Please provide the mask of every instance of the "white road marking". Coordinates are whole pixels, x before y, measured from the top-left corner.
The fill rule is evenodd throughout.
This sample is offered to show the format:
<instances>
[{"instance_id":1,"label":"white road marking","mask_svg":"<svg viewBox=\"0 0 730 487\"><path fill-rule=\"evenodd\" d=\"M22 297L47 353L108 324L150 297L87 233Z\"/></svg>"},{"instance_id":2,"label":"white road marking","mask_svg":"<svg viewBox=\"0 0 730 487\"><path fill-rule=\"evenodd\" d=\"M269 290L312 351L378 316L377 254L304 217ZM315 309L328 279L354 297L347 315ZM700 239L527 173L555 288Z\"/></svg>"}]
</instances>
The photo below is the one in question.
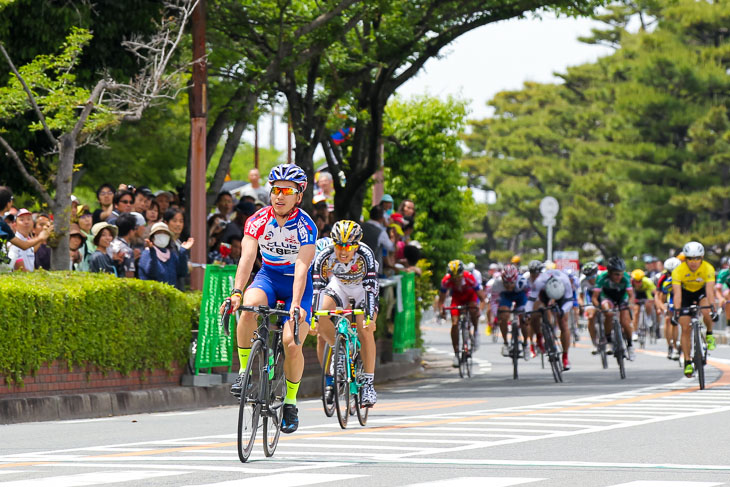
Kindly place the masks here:
<instances>
[{"instance_id":1,"label":"white road marking","mask_svg":"<svg viewBox=\"0 0 730 487\"><path fill-rule=\"evenodd\" d=\"M139 470L128 471L97 472L32 479L27 479L5 482L0 482L0 486L7 487L78 487L135 481L139 481L159 477L188 474L190 472L182 471L161 471Z\"/></svg>"},{"instance_id":2,"label":"white road marking","mask_svg":"<svg viewBox=\"0 0 730 487\"><path fill-rule=\"evenodd\" d=\"M354 478L363 477L363 475L339 474L276 474L274 475L267 475L260 477L267 485L280 485L290 487L304 486L322 483L353 479ZM184 487L239 487L245 482L240 479L206 484L190 484Z\"/></svg>"},{"instance_id":3,"label":"white road marking","mask_svg":"<svg viewBox=\"0 0 730 487\"><path fill-rule=\"evenodd\" d=\"M723 483L711 482L697 482L675 481L647 481L643 480L641 481L636 481L608 486L606 487L711 487L723 485Z\"/></svg>"},{"instance_id":4,"label":"white road marking","mask_svg":"<svg viewBox=\"0 0 730 487\"><path fill-rule=\"evenodd\" d=\"M546 479L541 478L500 477L499 477L458 477L458 478L428 482L413 484L409 484L404 487L449 487L457 485L461 487L506 487L524 484L544 480Z\"/></svg>"}]
</instances>

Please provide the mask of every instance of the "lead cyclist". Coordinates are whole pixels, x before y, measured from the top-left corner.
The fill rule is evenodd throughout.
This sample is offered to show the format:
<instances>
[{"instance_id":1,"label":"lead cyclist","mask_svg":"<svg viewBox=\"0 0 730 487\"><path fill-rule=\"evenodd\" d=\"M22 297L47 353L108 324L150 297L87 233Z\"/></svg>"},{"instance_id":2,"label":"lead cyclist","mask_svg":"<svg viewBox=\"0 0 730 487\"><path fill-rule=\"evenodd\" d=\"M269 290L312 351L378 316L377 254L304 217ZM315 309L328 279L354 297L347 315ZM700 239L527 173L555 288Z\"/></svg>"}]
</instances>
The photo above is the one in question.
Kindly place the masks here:
<instances>
[{"instance_id":1,"label":"lead cyclist","mask_svg":"<svg viewBox=\"0 0 730 487\"><path fill-rule=\"evenodd\" d=\"M245 306L267 305L273 308L280 299L289 308L290 318L284 325L282 338L285 349L284 371L286 379L286 396L284 401L281 432L292 433L298 429L298 410L296 406L296 398L305 365L301 347L307 334L313 292L312 279L309 270L314 255L317 230L313 221L307 213L298 208L307 184L307 176L301 168L293 164L283 164L273 168L268 179L271 186L271 206L264 207L246 220L242 249L231 297L231 310L237 310L242 301ZM237 332L238 353L241 365L238 378L231 388L231 393L237 397L241 396L244 373L250 353L253 335L257 325L255 312L243 312L238 323ZM245 293L241 291L248 279L259 248L262 256L262 266ZM299 324L299 346L294 342L294 320L297 313Z\"/></svg>"}]
</instances>

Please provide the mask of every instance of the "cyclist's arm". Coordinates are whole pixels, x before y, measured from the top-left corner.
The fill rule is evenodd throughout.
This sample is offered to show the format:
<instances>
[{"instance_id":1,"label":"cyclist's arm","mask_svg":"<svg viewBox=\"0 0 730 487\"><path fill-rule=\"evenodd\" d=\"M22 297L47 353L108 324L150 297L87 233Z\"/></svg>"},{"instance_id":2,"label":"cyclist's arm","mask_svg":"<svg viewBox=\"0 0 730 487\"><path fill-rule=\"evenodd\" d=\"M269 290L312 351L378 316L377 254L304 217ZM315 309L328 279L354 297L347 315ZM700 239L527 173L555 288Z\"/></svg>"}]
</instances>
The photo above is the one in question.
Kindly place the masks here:
<instances>
[{"instance_id":1,"label":"cyclist's arm","mask_svg":"<svg viewBox=\"0 0 730 487\"><path fill-rule=\"evenodd\" d=\"M658 288L654 294L654 302L656 307L659 312L663 312L665 311L664 302L664 293L660 290Z\"/></svg>"},{"instance_id":2,"label":"cyclist's arm","mask_svg":"<svg viewBox=\"0 0 730 487\"><path fill-rule=\"evenodd\" d=\"M600 308L599 298L601 290L600 288L594 288L592 292L592 301L593 305L597 308Z\"/></svg>"},{"instance_id":3,"label":"cyclist's arm","mask_svg":"<svg viewBox=\"0 0 730 487\"><path fill-rule=\"evenodd\" d=\"M674 297L674 307L675 311L682 309L682 301L681 284L673 281L672 286L672 290Z\"/></svg>"},{"instance_id":4,"label":"cyclist's arm","mask_svg":"<svg viewBox=\"0 0 730 487\"><path fill-rule=\"evenodd\" d=\"M714 281L709 281L705 283L706 294L708 299L708 303L713 306L715 305L715 296Z\"/></svg>"},{"instance_id":5,"label":"cyclist's arm","mask_svg":"<svg viewBox=\"0 0 730 487\"><path fill-rule=\"evenodd\" d=\"M253 266L257 256L258 246L258 241L253 237L247 234L242 241L242 250L234 282L234 289L243 289L248 282Z\"/></svg>"}]
</instances>

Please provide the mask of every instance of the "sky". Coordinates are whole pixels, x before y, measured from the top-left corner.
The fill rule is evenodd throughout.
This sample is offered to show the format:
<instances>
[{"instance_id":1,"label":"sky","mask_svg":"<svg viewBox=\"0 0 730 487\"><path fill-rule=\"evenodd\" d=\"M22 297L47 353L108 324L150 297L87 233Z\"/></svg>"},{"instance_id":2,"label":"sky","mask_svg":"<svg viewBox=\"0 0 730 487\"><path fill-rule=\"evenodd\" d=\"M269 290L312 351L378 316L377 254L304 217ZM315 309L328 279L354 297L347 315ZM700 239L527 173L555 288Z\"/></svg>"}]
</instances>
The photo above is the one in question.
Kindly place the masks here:
<instances>
[{"instance_id":1,"label":"sky","mask_svg":"<svg viewBox=\"0 0 730 487\"><path fill-rule=\"evenodd\" d=\"M594 61L599 57L611 53L606 47L584 44L578 41L578 37L590 34L591 27L601 25L589 19L556 18L552 15L545 15L542 20L532 18L510 20L484 26L462 36L441 51L441 57L431 59L417 75L399 88L397 95L405 97L427 94L444 98L450 95L469 100L470 119L486 118L491 112L485 103L499 92L505 90L519 89L525 81L548 82L559 81L552 73L564 71L566 67ZM270 117L264 117L260 126L260 144L268 147L271 124ZM275 140L276 148L286 150L286 125L277 122ZM247 132L244 137L247 142L252 143L253 133Z\"/></svg>"}]
</instances>

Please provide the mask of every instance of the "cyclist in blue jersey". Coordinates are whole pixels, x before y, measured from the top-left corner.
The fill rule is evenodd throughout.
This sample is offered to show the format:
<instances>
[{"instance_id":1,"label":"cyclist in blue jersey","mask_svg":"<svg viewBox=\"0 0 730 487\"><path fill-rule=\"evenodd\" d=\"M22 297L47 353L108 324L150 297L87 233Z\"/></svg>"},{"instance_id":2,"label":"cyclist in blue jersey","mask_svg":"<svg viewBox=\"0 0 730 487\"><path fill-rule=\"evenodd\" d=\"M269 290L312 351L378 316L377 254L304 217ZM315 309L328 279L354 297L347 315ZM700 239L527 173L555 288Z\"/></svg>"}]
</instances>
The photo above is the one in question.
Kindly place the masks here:
<instances>
[{"instance_id":1,"label":"cyclist in blue jersey","mask_svg":"<svg viewBox=\"0 0 730 487\"><path fill-rule=\"evenodd\" d=\"M246 220L241 256L235 278L231 300L234 311L242 303L247 306L267 305L273 308L278 300L283 301L290 311L290 319L284 326L282 338L285 348L284 369L287 389L284 405L281 432L292 433L298 428L298 411L296 407L296 398L304 367L302 347L294 342L294 316L298 312L300 342L303 343L307 335L313 294L312 276L309 271L315 252L317 229L311 217L299 208L307 182L307 176L301 168L293 164L283 164L273 168L268 179L271 189L271 206L264 207ZM253 334L257 326L255 313L243 312L237 327L238 350L241 366L238 379L231 388L231 393L240 398L243 373L247 365ZM263 265L244 294L241 290L246 284L259 249L262 256Z\"/></svg>"}]
</instances>

